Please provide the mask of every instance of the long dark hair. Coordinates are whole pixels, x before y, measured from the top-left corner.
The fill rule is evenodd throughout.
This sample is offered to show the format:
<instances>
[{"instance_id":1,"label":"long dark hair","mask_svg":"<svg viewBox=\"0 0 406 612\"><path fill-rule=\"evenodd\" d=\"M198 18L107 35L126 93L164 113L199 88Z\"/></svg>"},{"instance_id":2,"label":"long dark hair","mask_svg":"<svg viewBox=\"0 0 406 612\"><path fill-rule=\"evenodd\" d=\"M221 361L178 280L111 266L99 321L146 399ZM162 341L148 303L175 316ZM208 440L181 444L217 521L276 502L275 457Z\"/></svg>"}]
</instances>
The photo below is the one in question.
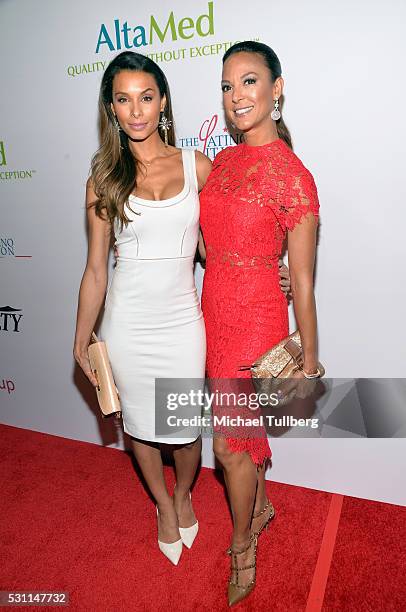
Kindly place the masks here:
<instances>
[{"instance_id":1,"label":"long dark hair","mask_svg":"<svg viewBox=\"0 0 406 612\"><path fill-rule=\"evenodd\" d=\"M168 132L168 144L175 145L175 138L171 99L168 83L163 71L156 63L146 56L130 51L125 51L116 56L109 64L104 73L101 84L98 106L99 118L100 147L92 158L91 167L91 180L97 199L94 204L96 214L102 218L104 210L111 223L117 217L121 220L121 228L130 221L126 215L124 209L125 204L136 185L138 167L140 163L134 157L129 146L129 138L123 130L117 131L115 118L111 108L112 98L113 80L116 74L123 70L129 70L149 73L154 77L161 97L166 96L165 115L172 124ZM163 134L160 132L161 139L164 140Z\"/></svg>"},{"instance_id":2,"label":"long dark hair","mask_svg":"<svg viewBox=\"0 0 406 612\"><path fill-rule=\"evenodd\" d=\"M255 41L244 41L235 44L228 49L224 55L222 60L224 64L227 59L232 55L239 52L244 52L255 53L261 55L270 71L271 75L271 81L273 82L282 75L281 65L278 57L272 48L263 43ZM276 121L277 132L280 138L292 149L292 141L290 133L282 117Z\"/></svg>"}]
</instances>

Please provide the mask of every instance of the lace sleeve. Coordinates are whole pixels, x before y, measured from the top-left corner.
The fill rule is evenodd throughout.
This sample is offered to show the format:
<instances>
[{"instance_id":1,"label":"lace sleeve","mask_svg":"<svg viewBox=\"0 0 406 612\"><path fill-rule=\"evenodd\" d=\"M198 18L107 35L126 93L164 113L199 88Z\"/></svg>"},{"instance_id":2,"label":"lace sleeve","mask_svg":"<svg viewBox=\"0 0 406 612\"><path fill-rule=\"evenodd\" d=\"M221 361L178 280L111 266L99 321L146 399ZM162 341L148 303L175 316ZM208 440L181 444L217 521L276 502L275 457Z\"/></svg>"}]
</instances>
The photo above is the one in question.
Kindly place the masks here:
<instances>
[{"instance_id":1,"label":"lace sleeve","mask_svg":"<svg viewBox=\"0 0 406 612\"><path fill-rule=\"evenodd\" d=\"M280 224L284 230L292 230L302 219L310 211L318 221L319 213L319 203L317 189L313 176L307 169L304 168L300 173L295 173L285 179L285 187L280 190L277 200L273 202L273 208Z\"/></svg>"}]
</instances>

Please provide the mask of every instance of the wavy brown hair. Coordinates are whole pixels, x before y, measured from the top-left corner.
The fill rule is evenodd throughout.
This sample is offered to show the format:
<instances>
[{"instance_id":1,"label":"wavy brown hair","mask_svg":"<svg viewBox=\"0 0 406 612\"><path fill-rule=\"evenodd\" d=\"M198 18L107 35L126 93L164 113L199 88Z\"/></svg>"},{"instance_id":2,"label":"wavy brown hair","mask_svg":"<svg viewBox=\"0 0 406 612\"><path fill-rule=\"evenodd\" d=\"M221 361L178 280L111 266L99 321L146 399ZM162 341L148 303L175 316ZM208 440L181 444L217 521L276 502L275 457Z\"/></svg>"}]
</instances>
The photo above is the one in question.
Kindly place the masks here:
<instances>
[{"instance_id":1,"label":"wavy brown hair","mask_svg":"<svg viewBox=\"0 0 406 612\"><path fill-rule=\"evenodd\" d=\"M151 74L155 79L161 98L165 95L166 101L164 112L171 125L168 131L168 144L175 145L175 135L170 92L167 80L162 70L156 63L146 56L131 51L127 51L119 54L111 61L104 73L101 84L98 106L99 116L99 131L100 145L91 162L91 183L97 198L93 204L97 215L102 218L108 218L112 224L117 217L120 221L122 227L131 221L125 214L125 205L130 195L136 188L138 170L140 163L130 151L128 135L121 129L117 129L114 115L111 108L114 76L123 70L131 70ZM161 139L164 140L164 135L160 132Z\"/></svg>"},{"instance_id":2,"label":"wavy brown hair","mask_svg":"<svg viewBox=\"0 0 406 612\"><path fill-rule=\"evenodd\" d=\"M255 53L261 55L270 71L272 84L279 77L282 75L281 65L278 57L271 47L263 43L255 41L244 41L235 44L228 49L222 58L223 64L232 55L239 52ZM293 148L291 135L282 117L276 121L276 124L278 135L291 149ZM283 97L282 95L281 105L282 107Z\"/></svg>"}]
</instances>

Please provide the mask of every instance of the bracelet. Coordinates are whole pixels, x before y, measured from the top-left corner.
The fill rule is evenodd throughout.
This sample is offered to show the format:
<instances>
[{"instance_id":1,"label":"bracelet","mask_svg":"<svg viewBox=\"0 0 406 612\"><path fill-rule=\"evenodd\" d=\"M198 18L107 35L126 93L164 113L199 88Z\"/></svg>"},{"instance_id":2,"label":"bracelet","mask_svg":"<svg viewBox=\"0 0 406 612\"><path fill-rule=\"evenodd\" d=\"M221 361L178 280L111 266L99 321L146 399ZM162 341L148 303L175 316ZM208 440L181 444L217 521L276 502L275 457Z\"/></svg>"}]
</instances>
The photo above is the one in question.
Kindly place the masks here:
<instances>
[{"instance_id":1,"label":"bracelet","mask_svg":"<svg viewBox=\"0 0 406 612\"><path fill-rule=\"evenodd\" d=\"M321 375L319 368L317 368L316 372L311 374L306 373L304 369L302 369L303 374L306 379L312 379L319 378Z\"/></svg>"}]
</instances>

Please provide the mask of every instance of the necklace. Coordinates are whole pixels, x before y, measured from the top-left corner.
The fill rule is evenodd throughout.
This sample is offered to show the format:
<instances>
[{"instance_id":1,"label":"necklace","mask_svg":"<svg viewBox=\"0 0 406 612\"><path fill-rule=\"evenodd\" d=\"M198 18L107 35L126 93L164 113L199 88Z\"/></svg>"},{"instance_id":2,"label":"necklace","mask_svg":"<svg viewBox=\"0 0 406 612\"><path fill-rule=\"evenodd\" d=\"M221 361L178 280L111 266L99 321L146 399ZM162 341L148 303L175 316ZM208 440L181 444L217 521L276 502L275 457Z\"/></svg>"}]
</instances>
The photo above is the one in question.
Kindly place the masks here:
<instances>
[{"instance_id":1,"label":"necklace","mask_svg":"<svg viewBox=\"0 0 406 612\"><path fill-rule=\"evenodd\" d=\"M149 167L150 166L151 166L154 161L160 157L162 157L163 156L159 155L152 159L153 160L148 161L144 159L143 159L138 160L143 164L144 164ZM166 146L165 149L167 148Z\"/></svg>"}]
</instances>

